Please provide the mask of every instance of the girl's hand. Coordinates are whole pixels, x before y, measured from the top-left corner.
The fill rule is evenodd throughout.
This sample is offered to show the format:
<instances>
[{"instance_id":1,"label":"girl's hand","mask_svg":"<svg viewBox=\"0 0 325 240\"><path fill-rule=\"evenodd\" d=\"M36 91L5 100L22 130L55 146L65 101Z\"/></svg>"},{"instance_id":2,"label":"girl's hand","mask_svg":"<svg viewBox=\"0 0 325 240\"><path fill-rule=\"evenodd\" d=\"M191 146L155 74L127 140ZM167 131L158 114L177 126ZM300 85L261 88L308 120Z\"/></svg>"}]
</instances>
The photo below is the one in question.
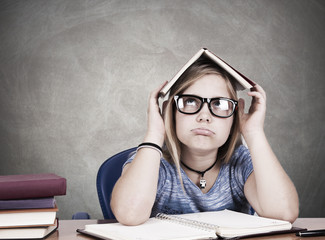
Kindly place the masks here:
<instances>
[{"instance_id":1,"label":"girl's hand","mask_svg":"<svg viewBox=\"0 0 325 240\"><path fill-rule=\"evenodd\" d=\"M167 81L158 88L151 92L149 99L148 110L147 109L148 119L148 126L146 135L144 141L147 142L152 142L157 144L162 147L164 140L165 131L164 122L162 116L160 112L158 101L159 95L159 93L163 87L164 87L167 82Z\"/></svg>"},{"instance_id":2,"label":"girl's hand","mask_svg":"<svg viewBox=\"0 0 325 240\"><path fill-rule=\"evenodd\" d=\"M248 94L248 95L252 97L252 102L250 107L248 113L244 113L245 103L244 99L239 99L239 106L240 130L244 137L248 135L256 133L262 131L264 131L264 124L266 109L266 96L265 92L262 87L256 84L251 90Z\"/></svg>"}]
</instances>

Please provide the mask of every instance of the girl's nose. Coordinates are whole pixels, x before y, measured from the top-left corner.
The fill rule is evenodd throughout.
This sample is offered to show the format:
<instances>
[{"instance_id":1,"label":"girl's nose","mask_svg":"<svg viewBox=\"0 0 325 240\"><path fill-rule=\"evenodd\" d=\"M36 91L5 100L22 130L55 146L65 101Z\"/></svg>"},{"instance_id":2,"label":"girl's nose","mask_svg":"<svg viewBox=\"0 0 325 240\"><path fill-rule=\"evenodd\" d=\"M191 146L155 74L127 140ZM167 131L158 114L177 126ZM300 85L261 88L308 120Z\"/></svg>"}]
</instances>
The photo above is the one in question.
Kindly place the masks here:
<instances>
[{"instance_id":1,"label":"girl's nose","mask_svg":"<svg viewBox=\"0 0 325 240\"><path fill-rule=\"evenodd\" d=\"M209 108L208 109L208 104L206 104L204 103L201 109L198 114L197 119L197 121L202 122L211 122L211 118L212 118Z\"/></svg>"}]
</instances>

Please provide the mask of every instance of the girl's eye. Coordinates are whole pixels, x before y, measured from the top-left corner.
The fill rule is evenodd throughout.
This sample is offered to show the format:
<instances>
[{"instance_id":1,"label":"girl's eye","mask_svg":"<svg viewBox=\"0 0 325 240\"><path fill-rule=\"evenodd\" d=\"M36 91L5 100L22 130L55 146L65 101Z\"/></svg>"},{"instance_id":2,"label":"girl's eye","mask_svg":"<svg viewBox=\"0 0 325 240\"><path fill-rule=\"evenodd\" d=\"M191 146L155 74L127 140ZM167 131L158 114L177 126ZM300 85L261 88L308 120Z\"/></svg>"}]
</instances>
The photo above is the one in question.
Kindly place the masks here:
<instances>
[{"instance_id":1,"label":"girl's eye","mask_svg":"<svg viewBox=\"0 0 325 240\"><path fill-rule=\"evenodd\" d=\"M197 100L193 98L189 98L185 100L185 105L190 106L196 106L197 104Z\"/></svg>"},{"instance_id":2,"label":"girl's eye","mask_svg":"<svg viewBox=\"0 0 325 240\"><path fill-rule=\"evenodd\" d=\"M229 110L229 102L226 100L216 100L212 102L212 104L213 108L217 108L221 110Z\"/></svg>"}]
</instances>

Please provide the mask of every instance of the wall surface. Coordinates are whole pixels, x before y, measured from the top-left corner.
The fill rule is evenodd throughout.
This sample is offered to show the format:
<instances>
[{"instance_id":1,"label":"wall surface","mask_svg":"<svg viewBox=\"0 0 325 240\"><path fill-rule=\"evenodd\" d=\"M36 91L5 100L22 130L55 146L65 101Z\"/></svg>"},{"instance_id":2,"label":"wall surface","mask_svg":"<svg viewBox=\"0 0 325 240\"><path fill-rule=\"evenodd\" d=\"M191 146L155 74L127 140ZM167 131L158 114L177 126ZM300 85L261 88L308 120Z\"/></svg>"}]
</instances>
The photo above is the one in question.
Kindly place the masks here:
<instances>
[{"instance_id":1,"label":"wall surface","mask_svg":"<svg viewBox=\"0 0 325 240\"><path fill-rule=\"evenodd\" d=\"M68 186L67 196L57 197L60 219L70 219L74 212L87 210L93 218L102 218L97 196L95 181L98 168L106 158L124 149L138 145L142 140L146 126L146 108L149 92L165 81L169 80L190 57L202 47L208 48L265 88L268 97L265 130L273 149L287 172L294 182L300 195L300 217L325 217L325 147L324 77L325 73L325 2L321 0L178 0L157 1L137 0L110 1L62 0L45 1L41 0L0 0L0 175L52 172L67 178Z\"/></svg>"}]
</instances>

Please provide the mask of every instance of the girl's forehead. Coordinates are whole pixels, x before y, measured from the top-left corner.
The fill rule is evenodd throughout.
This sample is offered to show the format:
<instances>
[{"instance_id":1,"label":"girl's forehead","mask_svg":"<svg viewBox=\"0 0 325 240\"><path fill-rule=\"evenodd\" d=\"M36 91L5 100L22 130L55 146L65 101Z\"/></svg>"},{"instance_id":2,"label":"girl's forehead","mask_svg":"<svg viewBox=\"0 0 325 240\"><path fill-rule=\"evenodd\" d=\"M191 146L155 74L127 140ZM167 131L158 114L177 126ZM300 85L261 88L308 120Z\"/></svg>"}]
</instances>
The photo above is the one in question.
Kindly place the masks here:
<instances>
[{"instance_id":1,"label":"girl's forehead","mask_svg":"<svg viewBox=\"0 0 325 240\"><path fill-rule=\"evenodd\" d=\"M230 94L228 90L227 84L224 78L219 75L213 74L208 74L210 75L205 75L202 77L198 79L190 86L184 91L184 94L192 94L207 97L221 97L219 96L226 97L230 97Z\"/></svg>"}]
</instances>

